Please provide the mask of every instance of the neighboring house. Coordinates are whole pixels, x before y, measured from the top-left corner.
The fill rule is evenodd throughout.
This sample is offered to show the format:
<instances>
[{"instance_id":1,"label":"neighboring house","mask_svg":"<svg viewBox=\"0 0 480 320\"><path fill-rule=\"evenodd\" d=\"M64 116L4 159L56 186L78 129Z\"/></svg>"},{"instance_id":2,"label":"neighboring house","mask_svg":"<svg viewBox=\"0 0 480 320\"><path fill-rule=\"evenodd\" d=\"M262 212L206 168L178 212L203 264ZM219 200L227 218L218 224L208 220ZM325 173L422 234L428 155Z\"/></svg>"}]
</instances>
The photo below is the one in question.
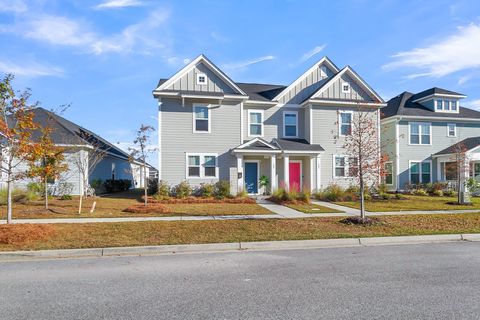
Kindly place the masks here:
<instances>
[{"instance_id":1,"label":"neighboring house","mask_svg":"<svg viewBox=\"0 0 480 320\"><path fill-rule=\"evenodd\" d=\"M158 180L158 170L148 163L146 163L146 172L142 171L143 165L143 161L139 160L141 159L136 159L136 161L132 163L131 162L131 166L133 177L133 186L136 188L143 188L145 185L145 175L147 178L147 183L148 181L149 180Z\"/></svg>"},{"instance_id":2,"label":"neighboring house","mask_svg":"<svg viewBox=\"0 0 480 320\"><path fill-rule=\"evenodd\" d=\"M153 94L158 101L159 179L175 185L184 180L194 185L221 180L231 181L232 194L245 188L251 194L263 193L258 184L260 176L267 176L270 182L269 191L282 186L286 188L306 188L313 191L321 189L334 182L348 186L353 181L348 176L348 160L342 147L342 137L336 142L333 136L348 134L351 126L352 116L360 107L371 112L379 126L380 116L379 108L386 105L381 98L349 65L340 69L328 58L324 57L288 86L281 85L234 82L221 70L202 54L169 79L161 79Z\"/></svg>"},{"instance_id":3,"label":"neighboring house","mask_svg":"<svg viewBox=\"0 0 480 320\"><path fill-rule=\"evenodd\" d=\"M131 165L129 161L129 155L109 142L92 132L70 121L51 112L39 107L34 109L34 121L42 127L48 127L52 128L51 138L55 144L65 148L65 160L69 169L65 172L49 186L54 193L66 193L78 195L83 188L83 179L81 177L81 171L78 164L86 163L86 161L79 161L79 159L86 159L87 155L95 148L102 150L103 157L93 169L88 178L90 184L93 180L122 179L133 180ZM24 187L32 180L27 179L16 182L16 187ZM39 138L40 132L36 130L32 135L32 139L35 140ZM27 170L27 164L23 162L17 170ZM4 177L1 183L2 187L6 185ZM83 171L88 173L88 169Z\"/></svg>"},{"instance_id":4,"label":"neighboring house","mask_svg":"<svg viewBox=\"0 0 480 320\"><path fill-rule=\"evenodd\" d=\"M460 143L467 151L470 169L469 175L476 177L480 176L480 128L480 112L460 106L460 101L466 95L439 88L432 88L416 94L404 92L388 101L387 107L382 109L382 138L383 152L389 157L386 167L387 174L385 181L390 190L404 190L407 184L427 183L440 181L455 184L456 180L455 150Z\"/></svg>"}]
</instances>

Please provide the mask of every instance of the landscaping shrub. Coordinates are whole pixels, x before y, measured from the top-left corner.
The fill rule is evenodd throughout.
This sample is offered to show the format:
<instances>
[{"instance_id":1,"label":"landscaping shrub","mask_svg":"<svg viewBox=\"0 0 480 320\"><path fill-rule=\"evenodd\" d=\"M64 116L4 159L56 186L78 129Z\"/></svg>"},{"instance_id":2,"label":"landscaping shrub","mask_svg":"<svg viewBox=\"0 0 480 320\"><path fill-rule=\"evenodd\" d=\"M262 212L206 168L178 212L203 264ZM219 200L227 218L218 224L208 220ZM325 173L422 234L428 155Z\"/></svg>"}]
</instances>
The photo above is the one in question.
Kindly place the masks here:
<instances>
[{"instance_id":1,"label":"landscaping shrub","mask_svg":"<svg viewBox=\"0 0 480 320\"><path fill-rule=\"evenodd\" d=\"M22 191L21 193L17 194L12 197L13 202L18 203L26 204L32 201L35 201L39 199L41 197L36 192L28 191Z\"/></svg>"},{"instance_id":2,"label":"landscaping shrub","mask_svg":"<svg viewBox=\"0 0 480 320\"><path fill-rule=\"evenodd\" d=\"M451 197L457 196L457 192L452 189L448 189L444 191L443 194L444 196Z\"/></svg>"},{"instance_id":3,"label":"landscaping shrub","mask_svg":"<svg viewBox=\"0 0 480 320\"><path fill-rule=\"evenodd\" d=\"M168 198L171 194L171 189L169 185L166 181L162 180L160 180L157 185L157 191L154 193L154 197L159 198Z\"/></svg>"},{"instance_id":4,"label":"landscaping shrub","mask_svg":"<svg viewBox=\"0 0 480 320\"><path fill-rule=\"evenodd\" d=\"M395 196L396 199L399 200L405 199L406 198L402 195L404 194L399 193L396 193Z\"/></svg>"},{"instance_id":5,"label":"landscaping shrub","mask_svg":"<svg viewBox=\"0 0 480 320\"><path fill-rule=\"evenodd\" d=\"M443 196L443 191L441 190L433 190L431 194L434 196L441 197Z\"/></svg>"},{"instance_id":6,"label":"landscaping shrub","mask_svg":"<svg viewBox=\"0 0 480 320\"><path fill-rule=\"evenodd\" d=\"M343 198L345 195L345 190L340 186L336 184L332 184L327 187L321 192L319 194L319 200L334 202L343 200Z\"/></svg>"},{"instance_id":7,"label":"landscaping shrub","mask_svg":"<svg viewBox=\"0 0 480 320\"><path fill-rule=\"evenodd\" d=\"M126 191L131 188L132 184L132 181L127 179L117 179L113 180L111 179L107 179L103 184L104 187L107 193L117 192Z\"/></svg>"},{"instance_id":8,"label":"landscaping shrub","mask_svg":"<svg viewBox=\"0 0 480 320\"><path fill-rule=\"evenodd\" d=\"M157 180L158 179L147 179L147 194L150 195L154 195L158 192L159 184Z\"/></svg>"},{"instance_id":9,"label":"landscaping shrub","mask_svg":"<svg viewBox=\"0 0 480 320\"><path fill-rule=\"evenodd\" d=\"M387 200L391 199L391 195L387 193L382 192L378 194L379 199L386 200Z\"/></svg>"},{"instance_id":10,"label":"landscaping shrub","mask_svg":"<svg viewBox=\"0 0 480 320\"><path fill-rule=\"evenodd\" d=\"M220 199L226 198L230 196L230 185L229 181L224 180L220 180L215 184L215 188L214 193L215 197L219 198Z\"/></svg>"},{"instance_id":11,"label":"landscaping shrub","mask_svg":"<svg viewBox=\"0 0 480 320\"><path fill-rule=\"evenodd\" d=\"M42 195L42 197L45 193L45 186L43 183L35 182L31 182L27 184L27 191L30 192L35 193L38 195Z\"/></svg>"},{"instance_id":12,"label":"landscaping shrub","mask_svg":"<svg viewBox=\"0 0 480 320\"><path fill-rule=\"evenodd\" d=\"M201 183L200 187L198 191L198 195L202 197L211 197L214 195L215 191L215 185L211 183Z\"/></svg>"},{"instance_id":13,"label":"landscaping shrub","mask_svg":"<svg viewBox=\"0 0 480 320\"><path fill-rule=\"evenodd\" d=\"M71 195L67 194L63 195L58 199L61 200L72 200L73 198Z\"/></svg>"},{"instance_id":14,"label":"landscaping shrub","mask_svg":"<svg viewBox=\"0 0 480 320\"><path fill-rule=\"evenodd\" d=\"M426 190L422 188L420 188L413 191L413 193L414 195L419 196L427 196L428 194Z\"/></svg>"},{"instance_id":15,"label":"landscaping shrub","mask_svg":"<svg viewBox=\"0 0 480 320\"><path fill-rule=\"evenodd\" d=\"M237 193L236 197L239 198L248 198L248 194L246 190L244 189L243 189Z\"/></svg>"},{"instance_id":16,"label":"landscaping shrub","mask_svg":"<svg viewBox=\"0 0 480 320\"><path fill-rule=\"evenodd\" d=\"M102 192L103 190L103 180L101 179L94 179L90 181L90 186L95 189L95 193L98 194Z\"/></svg>"},{"instance_id":17,"label":"landscaping shrub","mask_svg":"<svg viewBox=\"0 0 480 320\"><path fill-rule=\"evenodd\" d=\"M388 188L386 184L382 183L378 186L377 190L378 194L384 194L382 195L388 194Z\"/></svg>"},{"instance_id":18,"label":"landscaping shrub","mask_svg":"<svg viewBox=\"0 0 480 320\"><path fill-rule=\"evenodd\" d=\"M310 204L311 202L311 194L310 190L304 189L303 191L299 192L297 197L296 200L304 202Z\"/></svg>"},{"instance_id":19,"label":"landscaping shrub","mask_svg":"<svg viewBox=\"0 0 480 320\"><path fill-rule=\"evenodd\" d=\"M175 197L180 198L185 198L191 196L192 192L192 189L190 185L187 181L183 181L181 182L173 188L173 190Z\"/></svg>"}]
</instances>

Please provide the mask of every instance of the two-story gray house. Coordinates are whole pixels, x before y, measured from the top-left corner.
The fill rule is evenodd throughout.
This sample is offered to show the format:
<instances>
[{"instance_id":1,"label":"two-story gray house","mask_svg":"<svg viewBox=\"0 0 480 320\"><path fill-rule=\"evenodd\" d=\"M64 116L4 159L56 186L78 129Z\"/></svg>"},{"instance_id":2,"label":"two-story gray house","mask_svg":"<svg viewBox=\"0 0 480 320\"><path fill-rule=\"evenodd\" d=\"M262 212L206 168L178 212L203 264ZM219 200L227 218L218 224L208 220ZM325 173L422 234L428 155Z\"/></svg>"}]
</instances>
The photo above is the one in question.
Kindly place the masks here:
<instances>
[{"instance_id":1,"label":"two-story gray house","mask_svg":"<svg viewBox=\"0 0 480 320\"><path fill-rule=\"evenodd\" d=\"M457 174L456 157L458 150L466 151L465 160L469 162L464 167L471 167L465 175L480 177L480 147L480 112L460 106L460 100L466 97L462 94L439 88L432 88L416 94L405 92L389 100L386 107L382 108L381 131L383 151L388 157L388 161L385 165L386 176L385 181L390 190L404 190L407 184L413 184L435 182L448 182L455 184Z\"/></svg>"},{"instance_id":2,"label":"two-story gray house","mask_svg":"<svg viewBox=\"0 0 480 320\"><path fill-rule=\"evenodd\" d=\"M380 107L386 105L379 95L349 66L340 69L328 58L324 57L289 85L281 85L235 82L203 55L201 55L168 79L161 79L153 94L158 101L158 119L159 179L174 185L185 180L193 185L221 180L230 180L233 193L246 188L249 194L258 194L264 192L259 187L259 178L266 175L270 181L269 191L281 186L287 188L318 190L334 182L347 186L353 181L349 178L348 160L342 147L342 136L350 132L353 115L360 107L375 116L376 124L380 124ZM335 141L336 134L341 138Z\"/></svg>"}]
</instances>

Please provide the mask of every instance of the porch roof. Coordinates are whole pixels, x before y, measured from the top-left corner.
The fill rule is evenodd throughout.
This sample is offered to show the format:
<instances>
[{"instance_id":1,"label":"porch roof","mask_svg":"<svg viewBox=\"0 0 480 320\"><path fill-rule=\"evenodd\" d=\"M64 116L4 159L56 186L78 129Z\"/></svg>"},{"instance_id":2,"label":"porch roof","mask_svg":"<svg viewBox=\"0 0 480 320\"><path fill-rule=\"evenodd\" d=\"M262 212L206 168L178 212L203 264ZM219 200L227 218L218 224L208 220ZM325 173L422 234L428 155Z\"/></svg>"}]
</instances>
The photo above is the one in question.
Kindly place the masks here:
<instances>
[{"instance_id":1,"label":"porch roof","mask_svg":"<svg viewBox=\"0 0 480 320\"><path fill-rule=\"evenodd\" d=\"M480 146L480 137L471 137L465 139L450 146L434 154L434 156L448 155L456 153L461 148L466 150L464 151L469 151L479 146Z\"/></svg>"},{"instance_id":2,"label":"porch roof","mask_svg":"<svg viewBox=\"0 0 480 320\"><path fill-rule=\"evenodd\" d=\"M317 154L324 151L323 147L317 144L312 144L308 143L305 139L278 139L276 138L269 142L261 138L254 138L254 139L247 141L231 150L235 153L240 153L244 152L249 153L255 152L260 153L313 153Z\"/></svg>"}]
</instances>

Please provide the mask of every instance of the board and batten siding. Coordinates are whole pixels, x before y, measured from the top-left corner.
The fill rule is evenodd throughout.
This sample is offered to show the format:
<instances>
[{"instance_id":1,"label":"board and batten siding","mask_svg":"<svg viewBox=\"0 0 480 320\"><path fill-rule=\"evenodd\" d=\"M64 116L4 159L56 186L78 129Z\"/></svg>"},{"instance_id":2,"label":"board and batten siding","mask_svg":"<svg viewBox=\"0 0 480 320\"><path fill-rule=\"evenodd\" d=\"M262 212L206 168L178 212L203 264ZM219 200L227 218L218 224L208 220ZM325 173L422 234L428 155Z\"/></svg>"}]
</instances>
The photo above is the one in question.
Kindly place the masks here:
<instances>
[{"instance_id":1,"label":"board and batten siding","mask_svg":"<svg viewBox=\"0 0 480 320\"><path fill-rule=\"evenodd\" d=\"M187 73L179 79L166 88L166 90L183 91L210 92L229 94L236 94L236 92L222 80L212 71L202 63L200 63L193 68ZM204 85L197 85L197 74L205 74L207 77L207 83Z\"/></svg>"},{"instance_id":2,"label":"board and batten siding","mask_svg":"<svg viewBox=\"0 0 480 320\"><path fill-rule=\"evenodd\" d=\"M298 83L282 96L279 102L286 104L299 104L312 95L316 91L326 82L328 78L333 77L334 71L329 68L325 64L321 64L326 66L326 76L323 76L321 72L321 66L315 69L311 72L303 77Z\"/></svg>"},{"instance_id":3,"label":"board and batten siding","mask_svg":"<svg viewBox=\"0 0 480 320\"><path fill-rule=\"evenodd\" d=\"M337 141L334 136L338 135L339 129L338 122L339 112L346 111L356 112L356 108L339 107L329 106L314 106L312 108L312 125L313 123L312 140L312 144L320 144L325 150L321 155L321 189L322 189L333 183L346 187L350 186L355 181L351 178L334 178L334 172L333 159L334 155L345 155L345 151L342 146L344 142L344 138L340 137ZM372 117L376 120L377 116L376 110L371 110Z\"/></svg>"},{"instance_id":4,"label":"board and batten siding","mask_svg":"<svg viewBox=\"0 0 480 320\"><path fill-rule=\"evenodd\" d=\"M399 122L400 171L399 184L400 189L404 188L405 184L409 183L409 161L414 160L433 160L432 155L448 147L469 137L476 137L480 135L480 123L464 122L458 120L454 121L439 120L429 120L421 121L415 120L411 121L403 120ZM431 123L431 145L409 145L409 122L422 122ZM457 137L447 137L447 123L456 123ZM432 180L437 182L437 161L432 161Z\"/></svg>"},{"instance_id":5,"label":"board and batten siding","mask_svg":"<svg viewBox=\"0 0 480 320\"><path fill-rule=\"evenodd\" d=\"M353 100L365 102L372 102L374 101L367 92L363 89L347 74L343 74L343 75L332 83L327 84L327 88L317 98L326 99L349 100ZM350 93L342 93L342 85L344 82L348 82L350 86Z\"/></svg>"},{"instance_id":6,"label":"board and batten siding","mask_svg":"<svg viewBox=\"0 0 480 320\"><path fill-rule=\"evenodd\" d=\"M161 123L160 127L162 139L161 151L162 155L162 179L173 185L186 179L186 153L207 153L218 154L217 163L220 180L230 180L230 167L236 167L236 159L231 153L231 149L241 144L240 137L240 103L224 101L220 106L217 101L204 102L211 103L211 133L193 133L193 107L192 100L187 99L183 107L180 99L162 99L161 115ZM210 178L206 179L188 179L192 185L197 185L203 182L215 182L216 180Z\"/></svg>"},{"instance_id":7,"label":"board and batten siding","mask_svg":"<svg viewBox=\"0 0 480 320\"><path fill-rule=\"evenodd\" d=\"M305 123L305 114L308 110L298 107L298 105L290 105L278 104L270 108L258 107L252 105L244 106L244 140L249 140L255 138L248 135L249 131L248 124L249 121L248 116L248 110L263 110L264 116L264 132L261 138L269 142L275 138L283 138L283 111L293 111L298 112L298 139L309 139L305 134L305 126L309 124Z\"/></svg>"}]
</instances>

